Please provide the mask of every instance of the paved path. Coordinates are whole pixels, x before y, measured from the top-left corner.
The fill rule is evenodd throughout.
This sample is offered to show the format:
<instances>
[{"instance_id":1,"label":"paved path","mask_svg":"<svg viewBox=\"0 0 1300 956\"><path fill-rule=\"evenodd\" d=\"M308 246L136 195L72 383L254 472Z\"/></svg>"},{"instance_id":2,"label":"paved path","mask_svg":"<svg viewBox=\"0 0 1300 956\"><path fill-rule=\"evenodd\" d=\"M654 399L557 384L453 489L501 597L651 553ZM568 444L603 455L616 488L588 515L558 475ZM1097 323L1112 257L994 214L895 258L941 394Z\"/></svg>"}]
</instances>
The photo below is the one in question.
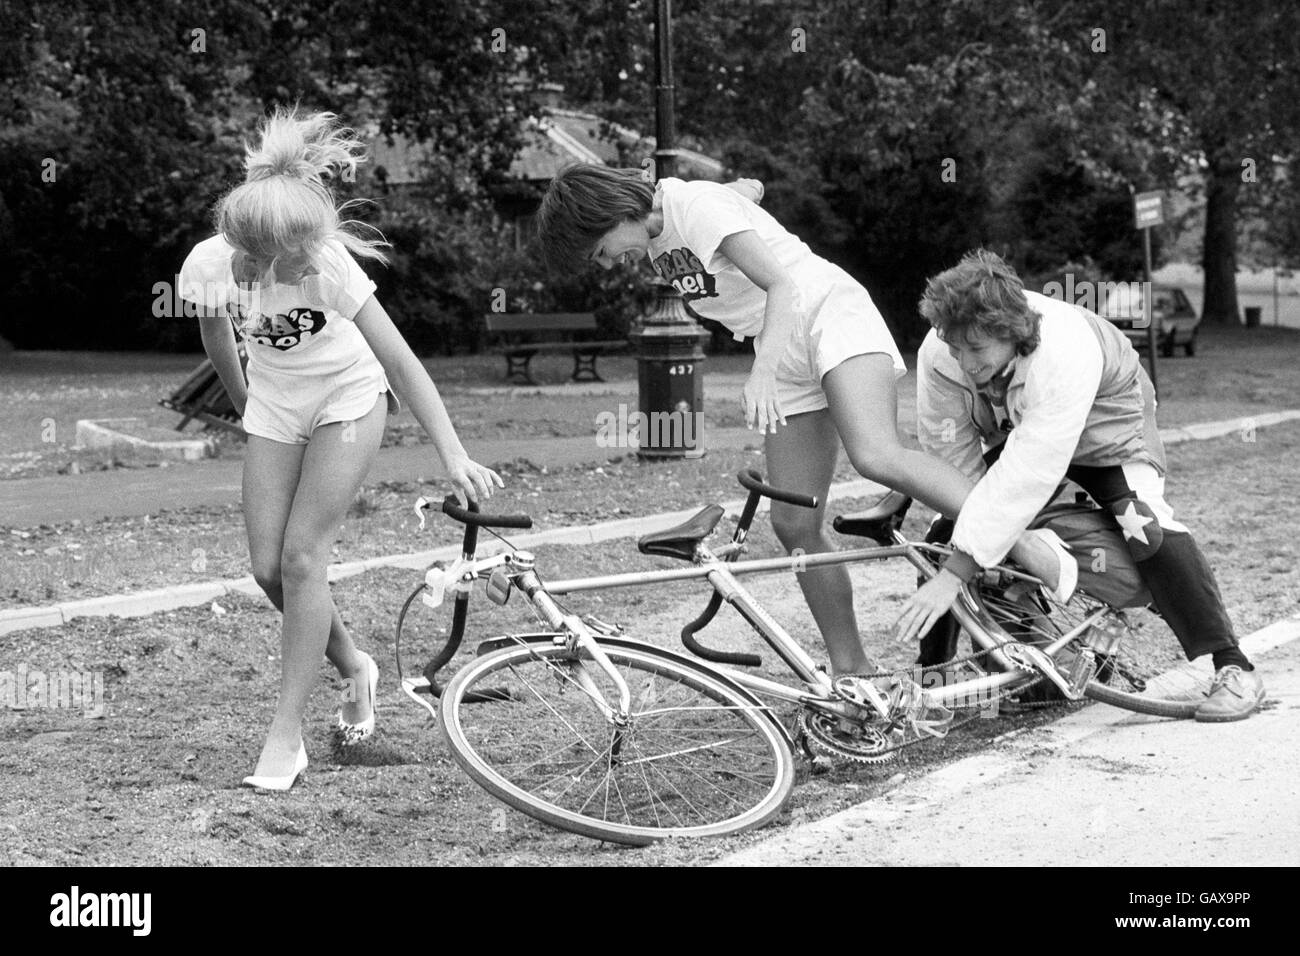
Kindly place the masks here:
<instances>
[{"instance_id":1,"label":"paved path","mask_svg":"<svg viewBox=\"0 0 1300 956\"><path fill-rule=\"evenodd\" d=\"M1263 676L1268 694L1267 709L1245 721L1214 725L1151 718L1096 704L1049 725L1010 735L983 752L914 779L904 778L892 791L814 823L796 827L721 860L716 865L913 865L1295 866L1300 863L1300 778L1292 760L1300 747L1300 618L1293 617L1250 635L1241 643ZM1208 657L1185 667L1210 680Z\"/></svg>"},{"instance_id":2,"label":"paved path","mask_svg":"<svg viewBox=\"0 0 1300 956\"><path fill-rule=\"evenodd\" d=\"M141 516L168 509L240 503L243 461L237 458L185 463L171 462L167 468L126 468L72 475L0 481L0 526L23 528L75 520L90 521L106 517ZM549 468L601 462L625 454L628 450L599 445L594 427L591 435L563 438L521 438L466 441L467 449L479 462L490 465L524 458ZM531 396L628 396L634 406L638 386L635 380L525 387L511 386L445 389L447 395L462 394L525 402ZM442 469L432 445L383 447L368 474L367 482L438 480ZM703 437L705 449L735 449L761 445L761 435L743 428L707 428ZM729 373L711 375L706 384L706 403L737 401L746 376ZM415 422L406 408L397 420ZM910 404L900 414L912 415Z\"/></svg>"},{"instance_id":3,"label":"paved path","mask_svg":"<svg viewBox=\"0 0 1300 956\"><path fill-rule=\"evenodd\" d=\"M172 465L168 468L119 469L78 475L0 481L0 526L23 528L68 521L153 514L162 509L238 503L241 498L242 461L236 459ZM599 463L623 451L600 446L593 436L469 441L466 447L480 461L489 464L524 458L548 467L560 467L588 462ZM367 475L370 483L438 478L441 470L431 445L383 447ZM1220 436L1300 418L1300 410L1289 410L1230 420L1161 430L1166 445ZM710 428L704 434L704 445L713 449L759 447L762 437L744 428ZM484 395L569 394L588 388L624 389L629 383L612 382L586 386L543 386L536 389L483 389ZM713 400L726 400L739 392L737 382L716 382L708 395ZM914 415L912 402L900 401L900 422L909 422Z\"/></svg>"},{"instance_id":4,"label":"paved path","mask_svg":"<svg viewBox=\"0 0 1300 956\"><path fill-rule=\"evenodd\" d=\"M88 521L106 517L141 516L167 509L240 503L243 460L220 459L196 463L174 464L167 468L118 469L75 475L0 481L0 525L22 528L77 520ZM548 468L599 462L628 453L624 449L601 447L593 435L569 438L517 439L466 442L468 451L484 464L505 463L522 457ZM369 483L439 479L442 470L432 445L383 447L367 475ZM706 449L758 447L763 439L755 432L742 428L712 429L704 436Z\"/></svg>"}]
</instances>

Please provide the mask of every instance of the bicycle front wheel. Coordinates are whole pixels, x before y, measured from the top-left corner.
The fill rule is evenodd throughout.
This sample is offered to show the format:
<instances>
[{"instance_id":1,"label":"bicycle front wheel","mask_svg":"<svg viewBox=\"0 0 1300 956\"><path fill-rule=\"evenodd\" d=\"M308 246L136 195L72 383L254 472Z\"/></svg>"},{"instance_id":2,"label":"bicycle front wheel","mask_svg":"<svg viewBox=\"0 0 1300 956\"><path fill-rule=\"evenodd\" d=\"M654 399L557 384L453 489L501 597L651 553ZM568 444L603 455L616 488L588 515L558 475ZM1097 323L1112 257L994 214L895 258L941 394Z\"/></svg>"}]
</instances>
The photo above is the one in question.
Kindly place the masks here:
<instances>
[{"instance_id":1,"label":"bicycle front wheel","mask_svg":"<svg viewBox=\"0 0 1300 956\"><path fill-rule=\"evenodd\" d=\"M601 646L631 691L632 710L621 724L602 713L598 700L618 709L618 696L612 679L586 654L573 655L560 645L528 644L492 652L461 669L441 698L442 725L453 756L466 772L493 795L534 818L587 837L641 846L663 838L717 836L764 825L779 813L794 784L793 756L768 710L707 669L648 646ZM482 704L465 704L466 697L485 687L507 691L508 699Z\"/></svg>"}]
</instances>

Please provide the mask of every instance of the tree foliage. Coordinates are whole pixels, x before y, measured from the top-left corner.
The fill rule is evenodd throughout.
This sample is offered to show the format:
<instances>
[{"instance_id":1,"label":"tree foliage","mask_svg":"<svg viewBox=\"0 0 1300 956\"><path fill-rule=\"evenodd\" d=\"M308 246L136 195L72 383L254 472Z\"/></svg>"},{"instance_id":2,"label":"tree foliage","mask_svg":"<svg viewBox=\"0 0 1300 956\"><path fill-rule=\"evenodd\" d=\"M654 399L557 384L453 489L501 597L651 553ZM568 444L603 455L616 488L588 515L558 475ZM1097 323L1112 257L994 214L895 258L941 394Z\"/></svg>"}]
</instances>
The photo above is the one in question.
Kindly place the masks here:
<instances>
[{"instance_id":1,"label":"tree foliage","mask_svg":"<svg viewBox=\"0 0 1300 956\"><path fill-rule=\"evenodd\" d=\"M212 203L241 178L242 145L271 104L333 110L371 136L398 134L426 148L421 188L398 195L364 171L345 192L379 200L366 215L394 241L393 268L376 275L385 302L411 337L428 345L473 344L478 321L497 288L518 308L596 309L612 330L641 307L628 273L546 282L534 257L493 210L485 185L500 181L520 143L521 119L530 109L513 79L561 82L571 103L646 132L653 128L653 2L589 0L316 0L12 0L0 8L0 236L7 304L0 331L20 346L196 347L195 323L151 314L154 283L170 280L191 245L210 233ZM1033 282L1071 267L1122 278L1136 273L1140 246L1131 226L1131 190L1174 186L1191 169L1205 176L1207 313L1231 316L1237 222L1242 213L1266 220L1262 242L1276 255L1294 251L1295 161L1300 125L1300 8L1283 0L1238 6L1218 0L1146 0L1137 4L1040 0L678 0L673 6L677 123L683 142L724 158L734 172L764 179L767 205L787 226L865 282L898 332L916 334L915 302L926 278L981 243L1009 256ZM1241 181L1246 158L1256 161L1256 182Z\"/></svg>"},{"instance_id":2,"label":"tree foliage","mask_svg":"<svg viewBox=\"0 0 1300 956\"><path fill-rule=\"evenodd\" d=\"M1276 174L1275 164L1288 162L1300 152L1300 7L1289 0L1264 0L1246 5L1214 0L1146 0L1142 4L1080 3L1072 6L1073 23L1108 29L1112 51L1097 61L1095 75L1107 93L1122 109L1137 106L1150 120L1141 131L1145 140L1158 145L1162 162L1149 164L1137 181L1139 188L1171 188L1179 174L1196 170L1203 178L1205 217L1202 263L1205 275L1204 314L1209 321L1238 321L1235 280L1242 213L1279 212L1294 203L1295 179Z\"/></svg>"}]
</instances>

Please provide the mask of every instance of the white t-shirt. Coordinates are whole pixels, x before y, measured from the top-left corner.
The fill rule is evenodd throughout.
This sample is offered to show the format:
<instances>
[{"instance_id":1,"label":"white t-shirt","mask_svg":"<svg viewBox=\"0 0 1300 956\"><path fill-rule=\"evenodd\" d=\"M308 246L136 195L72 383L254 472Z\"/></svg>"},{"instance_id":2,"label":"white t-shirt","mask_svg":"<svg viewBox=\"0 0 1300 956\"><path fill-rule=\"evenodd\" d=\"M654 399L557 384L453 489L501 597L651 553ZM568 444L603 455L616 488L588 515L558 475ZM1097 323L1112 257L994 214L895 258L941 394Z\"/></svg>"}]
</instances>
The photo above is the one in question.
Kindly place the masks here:
<instances>
[{"instance_id":1,"label":"white t-shirt","mask_svg":"<svg viewBox=\"0 0 1300 956\"><path fill-rule=\"evenodd\" d=\"M661 233L650 240L649 255L652 265L660 276L674 285L697 314L724 324L737 338L757 335L762 330L767 294L717 249L723 240L732 234L752 230L762 239L803 292L817 268L830 266L761 207L718 183L664 178L658 183L664 224Z\"/></svg>"},{"instance_id":2,"label":"white t-shirt","mask_svg":"<svg viewBox=\"0 0 1300 956\"><path fill-rule=\"evenodd\" d=\"M183 264L179 279L181 297L228 316L247 347L249 386L289 394L309 381L316 387L337 386L370 378L386 383L384 370L353 319L377 288L339 241L327 241L315 271L294 284L241 285L235 281L232 266L233 247L218 234L196 245Z\"/></svg>"}]
</instances>

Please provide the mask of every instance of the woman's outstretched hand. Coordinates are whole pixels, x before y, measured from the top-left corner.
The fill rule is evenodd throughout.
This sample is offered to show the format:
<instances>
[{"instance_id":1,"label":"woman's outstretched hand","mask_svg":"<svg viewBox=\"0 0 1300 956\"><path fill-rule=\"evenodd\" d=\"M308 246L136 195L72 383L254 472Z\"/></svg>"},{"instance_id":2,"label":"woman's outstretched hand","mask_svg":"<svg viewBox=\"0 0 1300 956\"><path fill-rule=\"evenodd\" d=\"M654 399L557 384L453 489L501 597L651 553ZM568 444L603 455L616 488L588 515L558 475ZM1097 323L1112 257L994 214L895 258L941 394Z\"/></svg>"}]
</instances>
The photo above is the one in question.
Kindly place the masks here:
<instances>
[{"instance_id":1,"label":"woman's outstretched hand","mask_svg":"<svg viewBox=\"0 0 1300 956\"><path fill-rule=\"evenodd\" d=\"M495 471L477 463L466 456L458 456L446 463L448 475L454 486L454 493L461 507L467 507L467 499L477 502L491 497L493 486L505 488L503 480Z\"/></svg>"},{"instance_id":2,"label":"woman's outstretched hand","mask_svg":"<svg viewBox=\"0 0 1300 956\"><path fill-rule=\"evenodd\" d=\"M757 425L761 433L775 433L778 423L783 426L787 424L777 396L776 376L774 371L770 372L756 366L751 372L742 391L742 404L747 428L753 429Z\"/></svg>"}]
</instances>

